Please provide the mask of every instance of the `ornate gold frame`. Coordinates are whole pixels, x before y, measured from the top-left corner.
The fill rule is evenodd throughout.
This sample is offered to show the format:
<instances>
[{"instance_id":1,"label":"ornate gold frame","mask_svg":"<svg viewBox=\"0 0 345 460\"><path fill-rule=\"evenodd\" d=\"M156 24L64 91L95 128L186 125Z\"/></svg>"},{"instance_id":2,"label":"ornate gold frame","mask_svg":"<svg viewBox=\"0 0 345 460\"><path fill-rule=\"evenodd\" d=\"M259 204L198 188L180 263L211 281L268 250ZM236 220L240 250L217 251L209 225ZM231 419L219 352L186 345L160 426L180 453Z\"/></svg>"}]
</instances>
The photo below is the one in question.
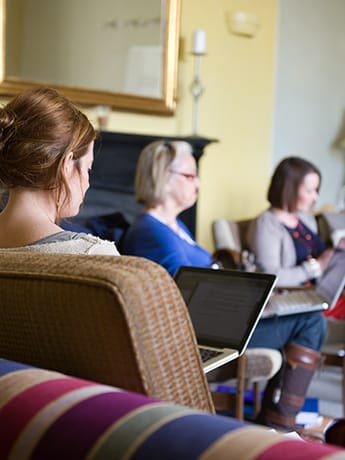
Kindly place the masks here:
<instances>
[{"instance_id":1,"label":"ornate gold frame","mask_svg":"<svg viewBox=\"0 0 345 460\"><path fill-rule=\"evenodd\" d=\"M178 56L179 31L180 11L180 0L165 0L166 15L165 26L165 48L163 68L163 79L162 98L153 98L121 93L116 93L107 91L86 89L77 87L52 85L51 86L63 92L66 96L79 103L87 105L110 105L116 110L152 114L169 115L173 115L176 107L177 66ZM38 86L38 82L26 81L12 78L6 80L5 71L5 35L6 21L5 0L0 0L0 24L1 28L0 35L0 95L7 96L12 96L22 91L31 87Z\"/></svg>"}]
</instances>

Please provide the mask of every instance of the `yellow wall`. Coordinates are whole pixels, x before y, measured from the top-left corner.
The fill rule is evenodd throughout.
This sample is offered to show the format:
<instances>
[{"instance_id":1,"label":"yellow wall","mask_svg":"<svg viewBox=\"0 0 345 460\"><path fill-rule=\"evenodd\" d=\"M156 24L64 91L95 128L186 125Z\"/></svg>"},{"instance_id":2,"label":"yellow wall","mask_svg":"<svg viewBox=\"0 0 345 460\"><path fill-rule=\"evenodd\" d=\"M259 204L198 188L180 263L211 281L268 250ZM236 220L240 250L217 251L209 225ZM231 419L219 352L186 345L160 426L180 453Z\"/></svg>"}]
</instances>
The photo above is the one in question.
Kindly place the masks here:
<instances>
[{"instance_id":1,"label":"yellow wall","mask_svg":"<svg viewBox=\"0 0 345 460\"><path fill-rule=\"evenodd\" d=\"M200 100L199 123L199 135L219 139L219 142L208 146L201 161L200 172L202 185L198 205L197 236L198 242L212 251L211 221L220 216L234 219L250 217L261 211L266 205L265 196L270 174L271 144L273 98L273 81L276 14L276 0L191 0L182 0L179 74L177 111L174 117L167 118L118 113L112 113L109 128L118 131L172 135L189 135L192 131L192 98L189 87L193 77L194 62L191 54L193 30L200 28L206 31L207 55L201 59L201 77L206 89ZM226 21L226 12L239 10L254 13L260 20L260 28L255 38L247 38L229 33Z\"/></svg>"},{"instance_id":2,"label":"yellow wall","mask_svg":"<svg viewBox=\"0 0 345 460\"><path fill-rule=\"evenodd\" d=\"M200 99L200 134L219 139L219 143L209 146L201 163L201 179L202 185L198 207L197 240L212 251L211 228L212 220L221 216L234 219L252 217L266 206L265 196L270 173L271 143L273 100L273 81L276 14L276 0L184 0L182 10L182 24L181 33L187 42L187 49L191 48L190 44L192 31L197 28L206 29L208 55L203 58L202 67L202 79L207 89ZM255 38L247 38L229 33L226 25L225 12L240 10L253 13L259 18L261 26ZM191 123L191 97L188 92L188 84L192 76L191 56L187 56L186 62L180 65L180 76L184 86L180 90L181 99L177 116L182 131L187 133Z\"/></svg>"},{"instance_id":3,"label":"yellow wall","mask_svg":"<svg viewBox=\"0 0 345 460\"><path fill-rule=\"evenodd\" d=\"M192 130L192 98L189 87L193 77L192 35L194 30L200 28L206 30L207 42L207 55L202 58L201 71L202 80L206 89L200 100L199 125L199 134L206 137L215 138L220 142L208 145L200 165L200 173L202 184L198 205L197 236L198 242L212 251L211 221L220 216L234 219L250 217L263 209L266 204L265 195L270 172L273 90L274 50L276 29L276 0L182 0L181 19L181 49L179 66L178 101L176 114L172 117L162 117L115 112L111 113L108 129L114 131L169 135L190 135ZM246 38L229 33L225 16L226 12L240 10L253 13L260 19L260 29L255 38ZM95 111L89 110L90 119L95 117Z\"/></svg>"}]
</instances>

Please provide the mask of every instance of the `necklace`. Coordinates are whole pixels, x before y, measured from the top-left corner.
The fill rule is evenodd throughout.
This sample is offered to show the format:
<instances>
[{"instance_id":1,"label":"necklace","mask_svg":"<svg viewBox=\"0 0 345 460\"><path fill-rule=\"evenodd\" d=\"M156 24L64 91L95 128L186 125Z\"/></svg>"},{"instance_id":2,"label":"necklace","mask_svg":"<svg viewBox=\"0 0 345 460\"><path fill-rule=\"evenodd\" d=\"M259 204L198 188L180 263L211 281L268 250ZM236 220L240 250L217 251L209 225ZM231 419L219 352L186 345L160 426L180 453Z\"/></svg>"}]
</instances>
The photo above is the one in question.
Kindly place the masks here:
<instances>
[{"instance_id":1,"label":"necklace","mask_svg":"<svg viewBox=\"0 0 345 460\"><path fill-rule=\"evenodd\" d=\"M314 251L316 247L316 243L314 238L311 232L298 220L297 226L293 229L286 227L291 235L294 241L296 248L300 248L303 247L306 259L310 258L314 256Z\"/></svg>"}]
</instances>

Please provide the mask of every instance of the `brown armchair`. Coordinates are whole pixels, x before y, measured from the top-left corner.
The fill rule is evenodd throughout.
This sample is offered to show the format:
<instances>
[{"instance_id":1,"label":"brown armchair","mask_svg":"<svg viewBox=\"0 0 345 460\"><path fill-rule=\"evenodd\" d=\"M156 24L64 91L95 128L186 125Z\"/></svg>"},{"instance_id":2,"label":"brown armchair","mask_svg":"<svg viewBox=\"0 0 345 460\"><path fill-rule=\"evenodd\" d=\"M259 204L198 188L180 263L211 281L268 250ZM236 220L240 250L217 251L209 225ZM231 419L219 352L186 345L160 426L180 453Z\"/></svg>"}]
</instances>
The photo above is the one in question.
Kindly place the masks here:
<instances>
[{"instance_id":1,"label":"brown armchair","mask_svg":"<svg viewBox=\"0 0 345 460\"><path fill-rule=\"evenodd\" d=\"M172 279L163 268L147 260L133 257L94 256L61 254L15 253L0 254L0 357L66 373L80 378L92 380L213 413L214 408L207 381L203 372L194 332L187 310L179 291Z\"/></svg>"}]
</instances>

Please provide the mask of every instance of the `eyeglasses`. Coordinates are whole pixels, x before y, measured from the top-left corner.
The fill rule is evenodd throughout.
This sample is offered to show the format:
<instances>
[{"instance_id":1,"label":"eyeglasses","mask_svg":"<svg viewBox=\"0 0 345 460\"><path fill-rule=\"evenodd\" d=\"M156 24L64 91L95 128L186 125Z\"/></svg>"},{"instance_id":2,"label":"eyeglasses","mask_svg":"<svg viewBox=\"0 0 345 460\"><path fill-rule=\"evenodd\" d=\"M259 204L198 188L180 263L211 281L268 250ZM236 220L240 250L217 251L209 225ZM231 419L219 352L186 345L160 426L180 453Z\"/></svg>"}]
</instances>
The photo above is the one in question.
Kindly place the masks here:
<instances>
[{"instance_id":1,"label":"eyeglasses","mask_svg":"<svg viewBox=\"0 0 345 460\"><path fill-rule=\"evenodd\" d=\"M179 175L183 176L184 177L190 181L192 181L199 178L197 174L190 174L176 171L172 170L169 170L169 172Z\"/></svg>"}]
</instances>

